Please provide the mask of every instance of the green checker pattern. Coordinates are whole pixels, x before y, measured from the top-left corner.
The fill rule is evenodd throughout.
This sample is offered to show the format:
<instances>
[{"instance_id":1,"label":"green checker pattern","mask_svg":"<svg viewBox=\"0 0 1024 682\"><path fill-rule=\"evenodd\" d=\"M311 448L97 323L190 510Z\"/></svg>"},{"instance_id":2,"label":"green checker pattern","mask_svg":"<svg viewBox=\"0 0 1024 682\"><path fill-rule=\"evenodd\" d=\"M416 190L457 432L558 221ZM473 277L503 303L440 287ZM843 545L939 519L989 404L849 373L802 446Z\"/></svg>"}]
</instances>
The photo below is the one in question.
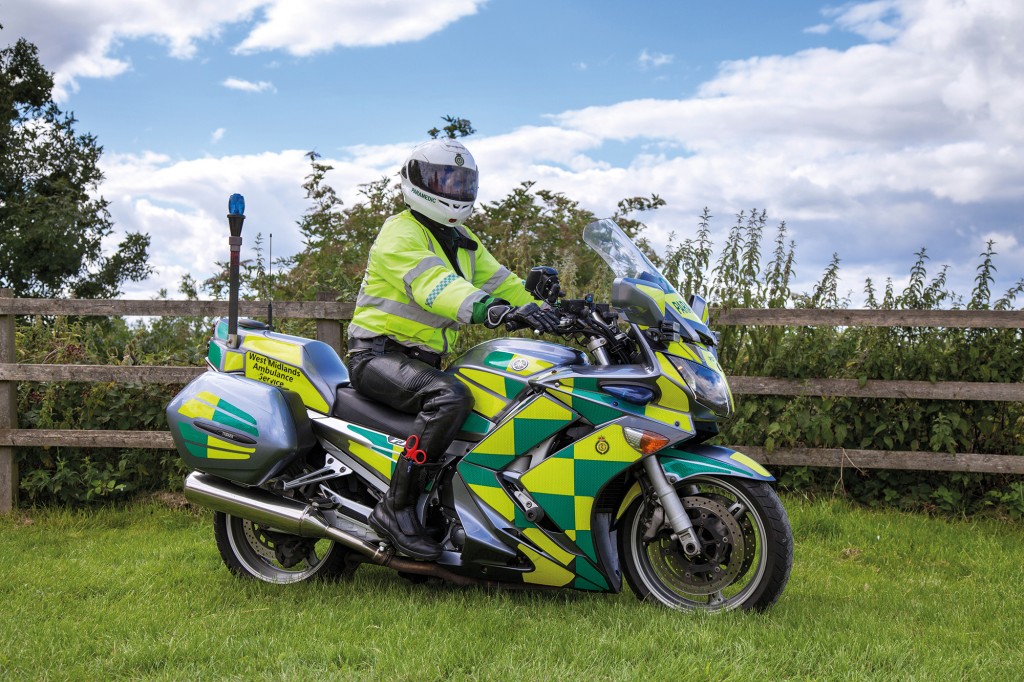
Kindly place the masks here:
<instances>
[{"instance_id":1,"label":"green checker pattern","mask_svg":"<svg viewBox=\"0 0 1024 682\"><path fill-rule=\"evenodd\" d=\"M519 531L529 533L530 543L538 557L534 559L536 570L540 571L544 568L535 564L544 562L563 567L567 571L555 571L554 575L567 577L550 583L564 587L571 582L573 588L591 591L608 591L610 587L606 579L596 567L596 553L593 547L590 531L578 531L572 535L540 529L526 518L519 506L514 502L498 480L500 474L490 469L470 464L464 459L459 465L459 473L478 500L493 509ZM568 556L567 560L561 561L544 549L543 543L536 542L538 532L547 537L549 542L561 548L560 556Z\"/></svg>"},{"instance_id":2,"label":"green checker pattern","mask_svg":"<svg viewBox=\"0 0 1024 682\"><path fill-rule=\"evenodd\" d=\"M478 444L467 456L464 461L468 463L493 469L499 469L507 465L539 442L576 420L578 415L559 402L545 396L539 396L526 404L516 413L501 424Z\"/></svg>"},{"instance_id":3,"label":"green checker pattern","mask_svg":"<svg viewBox=\"0 0 1024 682\"><path fill-rule=\"evenodd\" d=\"M427 297L426 302L427 307L432 306L434 302L444 289L458 279L458 276L454 274L449 274L436 285Z\"/></svg>"},{"instance_id":4,"label":"green checker pattern","mask_svg":"<svg viewBox=\"0 0 1024 682\"><path fill-rule=\"evenodd\" d=\"M546 459L521 477L521 481L552 522L556 524L596 566L597 560L590 524L594 498L607 481L634 463L641 455L626 443L621 426L610 425L593 433Z\"/></svg>"},{"instance_id":5,"label":"green checker pattern","mask_svg":"<svg viewBox=\"0 0 1024 682\"><path fill-rule=\"evenodd\" d=\"M601 391L597 379L576 377L562 380L560 388L553 389L560 400L577 412L594 425L600 425L619 418L623 415L623 410L611 404L620 402L617 399Z\"/></svg>"}]
</instances>

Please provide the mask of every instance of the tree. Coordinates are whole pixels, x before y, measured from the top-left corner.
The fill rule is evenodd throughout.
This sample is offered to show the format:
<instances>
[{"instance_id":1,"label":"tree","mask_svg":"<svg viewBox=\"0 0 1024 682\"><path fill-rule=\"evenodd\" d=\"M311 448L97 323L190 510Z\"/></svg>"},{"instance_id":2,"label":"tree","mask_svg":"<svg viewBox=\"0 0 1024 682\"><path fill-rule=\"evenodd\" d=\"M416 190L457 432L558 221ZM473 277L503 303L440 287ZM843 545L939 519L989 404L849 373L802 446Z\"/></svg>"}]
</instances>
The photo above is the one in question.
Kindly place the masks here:
<instances>
[{"instance_id":1,"label":"tree","mask_svg":"<svg viewBox=\"0 0 1024 682\"><path fill-rule=\"evenodd\" d=\"M449 124L440 129L435 127L427 131L432 139L436 139L441 132L445 132L445 137L449 139L455 139L470 136L476 132L469 120L454 116L443 116L443 119Z\"/></svg>"},{"instance_id":2,"label":"tree","mask_svg":"<svg viewBox=\"0 0 1024 682\"><path fill-rule=\"evenodd\" d=\"M12 288L16 296L103 298L118 295L123 282L143 280L153 272L147 261L150 236L129 232L112 255L103 255L102 242L113 230L107 201L96 192L103 176L97 164L103 150L93 135L76 133L73 113L61 111L52 99L53 77L39 61L37 46L21 38L16 43L0 50L0 286Z\"/></svg>"},{"instance_id":3,"label":"tree","mask_svg":"<svg viewBox=\"0 0 1024 682\"><path fill-rule=\"evenodd\" d=\"M306 156L310 162L310 174L306 176L303 188L312 205L303 215L298 224L305 246L303 251L281 265L291 268L281 276L281 293L292 297L307 298L321 291L335 291L340 300L354 300L359 288L371 246L381 226L388 217L404 210L399 188L386 176L358 187L361 200L346 209L333 187L326 182L326 175L333 167L322 162L318 153L311 151Z\"/></svg>"}]
</instances>

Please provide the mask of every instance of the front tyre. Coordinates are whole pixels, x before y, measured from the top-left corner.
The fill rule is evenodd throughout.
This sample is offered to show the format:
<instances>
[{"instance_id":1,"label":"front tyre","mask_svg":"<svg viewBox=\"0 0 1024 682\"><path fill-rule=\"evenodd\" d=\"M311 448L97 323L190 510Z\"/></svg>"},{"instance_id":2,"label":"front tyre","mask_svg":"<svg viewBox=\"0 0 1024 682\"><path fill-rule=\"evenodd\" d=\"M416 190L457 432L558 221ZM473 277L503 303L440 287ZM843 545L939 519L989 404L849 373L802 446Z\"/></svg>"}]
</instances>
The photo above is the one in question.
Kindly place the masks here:
<instances>
[{"instance_id":1,"label":"front tyre","mask_svg":"<svg viewBox=\"0 0 1024 682\"><path fill-rule=\"evenodd\" d=\"M230 571L240 577L258 579L269 583L282 584L298 582L314 578L325 579L347 578L353 574L358 565L349 549L333 541L325 539L304 538L274 530L256 523L220 512L214 512L214 529L217 546L223 561Z\"/></svg>"},{"instance_id":2,"label":"front tyre","mask_svg":"<svg viewBox=\"0 0 1024 682\"><path fill-rule=\"evenodd\" d=\"M788 580L793 559L793 540L787 514L775 492L768 483L743 479L704 476L685 479L676 484L676 489L702 544L702 551L694 557L686 556L666 523L659 504L645 497L638 498L624 514L618 531L620 557L628 584L639 599L656 601L673 608L712 611L736 609L763 610L775 602L781 594Z\"/></svg>"}]
</instances>

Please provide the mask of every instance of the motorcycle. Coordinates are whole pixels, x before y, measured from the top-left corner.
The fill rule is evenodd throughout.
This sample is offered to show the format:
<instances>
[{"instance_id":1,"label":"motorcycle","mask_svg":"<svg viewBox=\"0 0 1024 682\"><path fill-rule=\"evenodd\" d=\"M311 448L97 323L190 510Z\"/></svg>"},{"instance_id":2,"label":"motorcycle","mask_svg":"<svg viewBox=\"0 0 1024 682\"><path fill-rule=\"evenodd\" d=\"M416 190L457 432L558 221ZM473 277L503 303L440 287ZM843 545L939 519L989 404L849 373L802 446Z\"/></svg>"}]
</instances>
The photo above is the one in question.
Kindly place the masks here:
<instances>
[{"instance_id":1,"label":"motorcycle","mask_svg":"<svg viewBox=\"0 0 1024 682\"><path fill-rule=\"evenodd\" d=\"M237 319L237 280L233 271L231 315L217 322L208 349L208 370L185 387L166 408L173 438L189 473L183 488L188 501L214 510L214 535L223 562L235 575L277 583L350 576L363 562L389 567L417 583L433 576L456 584L620 592L625 580L636 597L687 610L765 609L778 599L788 580L793 558L792 532L768 471L745 454L707 443L735 406L718 358L705 300L695 294L686 302L613 220L599 220L586 226L582 241L599 254L615 274L610 303L565 298L553 268L533 268L526 288L560 314L559 333L579 347L530 338L498 338L473 347L446 368L472 392L474 407L416 505L420 521L444 548L438 560L424 563L401 555L366 523L371 510L384 495L415 417L362 397L349 385L347 370L335 350L322 342L274 332L269 324ZM236 202L232 245L234 267L242 227Z\"/></svg>"}]
</instances>

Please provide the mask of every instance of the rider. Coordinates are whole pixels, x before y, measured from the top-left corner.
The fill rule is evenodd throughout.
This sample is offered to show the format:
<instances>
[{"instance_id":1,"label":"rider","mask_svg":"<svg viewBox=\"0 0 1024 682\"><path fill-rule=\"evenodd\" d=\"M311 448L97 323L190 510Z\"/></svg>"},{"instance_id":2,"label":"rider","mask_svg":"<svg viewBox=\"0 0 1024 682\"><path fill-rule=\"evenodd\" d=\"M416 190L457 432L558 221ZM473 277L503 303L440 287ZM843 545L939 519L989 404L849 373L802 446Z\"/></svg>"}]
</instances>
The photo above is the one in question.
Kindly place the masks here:
<instances>
[{"instance_id":1,"label":"rider","mask_svg":"<svg viewBox=\"0 0 1024 682\"><path fill-rule=\"evenodd\" d=\"M440 370L441 361L454 345L461 324L476 323L553 332L559 321L554 311L539 307L518 277L499 264L463 222L470 216L477 195L478 171L473 156L455 139L433 139L417 146L401 168L401 187L408 209L386 220L369 252L368 262L348 332L347 362L353 387L363 395L418 417L395 469L388 492L369 517L371 526L410 556L419 559L437 559L442 546L426 535L416 515L415 503L427 484L427 467L438 464L473 406L471 393L457 378Z\"/></svg>"}]
</instances>

